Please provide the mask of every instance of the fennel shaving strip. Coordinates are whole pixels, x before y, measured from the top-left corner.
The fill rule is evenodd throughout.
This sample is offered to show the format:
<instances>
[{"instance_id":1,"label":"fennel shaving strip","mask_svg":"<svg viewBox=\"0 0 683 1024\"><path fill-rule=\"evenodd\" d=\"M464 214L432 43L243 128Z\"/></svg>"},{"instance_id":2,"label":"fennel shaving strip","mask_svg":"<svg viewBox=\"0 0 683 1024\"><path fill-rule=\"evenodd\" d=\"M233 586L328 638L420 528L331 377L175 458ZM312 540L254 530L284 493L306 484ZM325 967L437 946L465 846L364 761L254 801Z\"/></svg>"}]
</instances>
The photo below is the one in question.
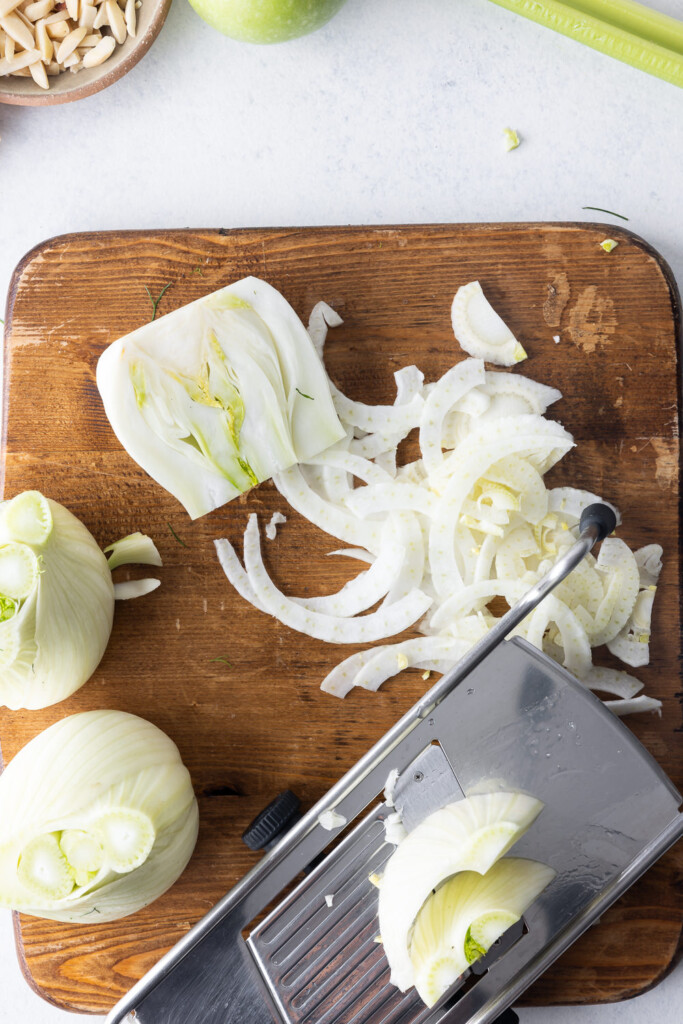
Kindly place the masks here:
<instances>
[{"instance_id":1,"label":"fennel shaving strip","mask_svg":"<svg viewBox=\"0 0 683 1024\"><path fill-rule=\"evenodd\" d=\"M345 433L323 451L273 475L274 483L292 507L317 527L349 546L329 552L367 563L336 595L290 599L274 587L262 562L256 517L252 515L245 537L245 569L228 541L216 541L219 558L229 580L247 601L295 629L331 643L356 643L391 637L412 624L424 638L405 639L350 655L331 671L321 685L326 692L343 698L355 687L372 690L407 668L446 671L499 620L501 600L512 606L576 539L581 510L601 497L570 486L547 489L543 475L575 445L568 430L544 414L563 397L558 390L519 375L486 370L482 357L460 360L437 381L427 382L417 366L397 370L394 406L372 406L347 399L333 384L329 387ZM622 540L613 536L583 562L515 631L609 698L607 705L618 714L659 709L659 702L639 693L643 685L621 672L594 667L591 650L604 644L627 665L637 667L649 663L652 612L661 565L661 547L650 544L634 554ZM461 341L467 334L461 317L467 315L467 330L480 332L480 356L514 354L516 342L475 286L455 301ZM327 327L342 322L329 306L317 304L309 321L318 365L322 367ZM397 446L412 429L419 433L420 457L401 465L397 463ZM486 332L497 349L485 348Z\"/></svg>"}]
</instances>

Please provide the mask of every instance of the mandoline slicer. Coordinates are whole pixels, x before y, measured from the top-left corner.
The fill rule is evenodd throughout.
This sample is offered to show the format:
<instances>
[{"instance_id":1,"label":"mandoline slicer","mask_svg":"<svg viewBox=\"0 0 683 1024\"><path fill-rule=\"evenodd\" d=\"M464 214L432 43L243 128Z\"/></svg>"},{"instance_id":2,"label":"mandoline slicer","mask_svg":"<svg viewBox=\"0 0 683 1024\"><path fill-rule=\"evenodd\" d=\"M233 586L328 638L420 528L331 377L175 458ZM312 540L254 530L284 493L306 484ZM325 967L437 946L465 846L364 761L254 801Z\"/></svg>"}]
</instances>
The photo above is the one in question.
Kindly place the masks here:
<instances>
[{"instance_id":1,"label":"mandoline slicer","mask_svg":"<svg viewBox=\"0 0 683 1024\"><path fill-rule=\"evenodd\" d=\"M508 1009L534 980L620 897L683 833L680 794L628 728L572 675L522 639L503 639L616 525L611 508L592 504L582 515L579 540L472 651L413 707L111 1011L106 1024L119 1024L129 1012L137 1024L503 1024L518 1018ZM544 801L544 809L511 853L549 864L558 874L518 923L460 978L435 1008L427 1009L413 990L402 993L389 983L389 968L377 938L377 891L367 876L382 869L394 848L384 841L383 819L394 810L383 801L382 793L392 768L400 771L393 796L408 831L434 810L465 795L499 789L522 790ZM317 816L332 808L349 823L331 832L321 827Z\"/></svg>"}]
</instances>

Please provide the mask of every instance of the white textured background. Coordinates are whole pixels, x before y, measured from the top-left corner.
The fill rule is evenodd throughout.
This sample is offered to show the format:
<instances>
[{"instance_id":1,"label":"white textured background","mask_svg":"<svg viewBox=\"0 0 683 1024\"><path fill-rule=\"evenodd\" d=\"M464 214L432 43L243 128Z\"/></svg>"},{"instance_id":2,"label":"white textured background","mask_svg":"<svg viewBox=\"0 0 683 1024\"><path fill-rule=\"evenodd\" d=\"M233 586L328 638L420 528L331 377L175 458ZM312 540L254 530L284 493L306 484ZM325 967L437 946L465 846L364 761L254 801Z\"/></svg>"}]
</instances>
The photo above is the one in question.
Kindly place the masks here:
<instances>
[{"instance_id":1,"label":"white textured background","mask_svg":"<svg viewBox=\"0 0 683 1024\"><path fill-rule=\"evenodd\" d=\"M324 30L301 41L265 49L234 43L206 27L183 0L176 0L160 37L139 65L111 89L73 105L43 109L0 107L0 293L7 288L13 267L26 250L48 236L71 231L104 229L502 220L611 220L581 209L585 204L606 207L630 217L628 226L658 248L683 283L683 91L610 60L480 0L352 0ZM683 969L679 968L658 988L632 1002L597 1008L523 1010L522 1024L680 1024L683 1020ZM39 1000L22 981L16 964L9 914L0 913L0 1023L57 1024L72 1019ZM506 126L516 127L523 141L518 151L503 153L500 134ZM651 5L683 19L683 0L649 0Z\"/></svg>"}]
</instances>

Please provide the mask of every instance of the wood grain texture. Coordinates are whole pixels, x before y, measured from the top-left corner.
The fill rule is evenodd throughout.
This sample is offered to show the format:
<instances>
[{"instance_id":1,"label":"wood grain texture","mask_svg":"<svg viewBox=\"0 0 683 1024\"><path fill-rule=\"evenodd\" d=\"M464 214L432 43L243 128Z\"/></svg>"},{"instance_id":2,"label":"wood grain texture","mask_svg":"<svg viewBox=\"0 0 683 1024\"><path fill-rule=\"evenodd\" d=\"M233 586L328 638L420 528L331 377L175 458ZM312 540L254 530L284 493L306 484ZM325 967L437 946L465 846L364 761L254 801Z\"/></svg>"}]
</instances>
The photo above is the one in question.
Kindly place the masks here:
<instances>
[{"instance_id":1,"label":"wood grain texture","mask_svg":"<svg viewBox=\"0 0 683 1024\"><path fill-rule=\"evenodd\" d=\"M665 567L655 606L652 664L641 672L648 692L664 700L663 717L639 716L628 722L678 786L683 786L683 741L680 703L678 314L672 281L658 257L639 238L609 227L620 246L609 256L598 247L606 229L589 225L482 225L284 230L129 232L65 236L48 241L29 253L15 273L7 310L5 354L4 494L37 487L79 515L102 545L138 528L153 535L164 560L159 591L117 608L110 647L91 681L63 704L38 712L0 712L1 750L6 761L41 730L70 713L100 707L129 710L153 721L177 741L199 797L201 822L197 852L178 884L150 908L112 925L71 925L17 916L17 947L28 980L43 997L73 1011L104 1012L256 861L238 837L254 814L280 789L291 786L309 806L418 698L425 686L418 672L407 672L377 693L355 692L342 702L321 693L318 684L329 669L354 648L330 646L291 632L248 606L231 590L216 561L212 540L223 535L239 543L250 510L265 518L280 509L289 520L265 546L268 567L288 592L311 595L337 590L352 572L348 560L324 556L336 543L294 514L270 484L192 524L180 506L128 458L108 425L95 386L95 362L107 344L151 318L145 285L155 297L168 282L159 315L247 274L260 275L282 291L303 319L321 297L338 309L346 322L330 335L325 358L333 380L355 399L392 402L394 369L416 362L431 381L462 357L451 333L449 310L455 288L475 278L529 351L530 359L518 370L562 390L565 398L550 411L574 434L579 446L553 471L551 479L589 488L618 503L625 517L621 536L634 546L657 540L665 544ZM542 1004L615 1001L635 994L660 980L678 954L683 916L683 851L671 852L529 992L528 1001ZM187 546L173 539L168 523Z\"/></svg>"}]
</instances>

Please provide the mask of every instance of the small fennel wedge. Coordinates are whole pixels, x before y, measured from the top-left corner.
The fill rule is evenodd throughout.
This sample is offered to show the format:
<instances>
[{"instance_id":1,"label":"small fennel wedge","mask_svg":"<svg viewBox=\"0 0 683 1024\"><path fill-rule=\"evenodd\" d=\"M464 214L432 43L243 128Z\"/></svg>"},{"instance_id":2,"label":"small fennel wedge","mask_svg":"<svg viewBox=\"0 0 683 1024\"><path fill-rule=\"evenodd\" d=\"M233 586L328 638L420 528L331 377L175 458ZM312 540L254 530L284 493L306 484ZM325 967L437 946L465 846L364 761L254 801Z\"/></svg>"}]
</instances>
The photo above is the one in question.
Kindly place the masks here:
<instances>
[{"instance_id":1,"label":"small fennel wedge","mask_svg":"<svg viewBox=\"0 0 683 1024\"><path fill-rule=\"evenodd\" d=\"M498 314L488 302L478 281L474 281L459 288L454 297L451 309L452 326L457 340L465 352L472 356L483 359L498 365L511 366L526 359L527 353Z\"/></svg>"},{"instance_id":2,"label":"small fennel wedge","mask_svg":"<svg viewBox=\"0 0 683 1024\"><path fill-rule=\"evenodd\" d=\"M486 954L492 944L520 918L555 876L554 870L541 863L517 858L504 858L496 863L483 875L470 871L461 872L446 882L427 898L416 918L410 946L410 955L415 975L415 986L422 1000L432 1007L473 961Z\"/></svg>"},{"instance_id":3,"label":"small fennel wedge","mask_svg":"<svg viewBox=\"0 0 683 1024\"><path fill-rule=\"evenodd\" d=\"M314 456L345 436L332 401L328 379L308 332L284 297L268 284L250 276L151 322L113 343L99 358L96 381L112 428L132 459L181 502L194 520L283 470Z\"/></svg>"},{"instance_id":4,"label":"small fennel wedge","mask_svg":"<svg viewBox=\"0 0 683 1024\"><path fill-rule=\"evenodd\" d=\"M421 907L431 892L450 876L466 871L484 875L524 833L542 810L542 802L523 793L495 792L469 797L451 804L429 815L406 836L389 860L379 887L379 929L387 959L391 968L391 982L403 991L415 984L415 971L410 952L410 942L413 925Z\"/></svg>"},{"instance_id":5,"label":"small fennel wedge","mask_svg":"<svg viewBox=\"0 0 683 1024\"><path fill-rule=\"evenodd\" d=\"M80 713L63 719L38 735L16 755L0 777L0 906L61 921L107 922L126 916L151 903L175 882L189 861L197 838L198 812L190 777L172 740L153 724L128 713L107 710Z\"/></svg>"},{"instance_id":6,"label":"small fennel wedge","mask_svg":"<svg viewBox=\"0 0 683 1024\"><path fill-rule=\"evenodd\" d=\"M86 527L64 507L35 491L28 491L0 504L0 702L13 710L45 708L66 698L82 686L92 674L102 658L111 633L116 592L110 573L113 566L137 561L162 564L152 540L139 534L111 546L114 550L109 563Z\"/></svg>"}]
</instances>

